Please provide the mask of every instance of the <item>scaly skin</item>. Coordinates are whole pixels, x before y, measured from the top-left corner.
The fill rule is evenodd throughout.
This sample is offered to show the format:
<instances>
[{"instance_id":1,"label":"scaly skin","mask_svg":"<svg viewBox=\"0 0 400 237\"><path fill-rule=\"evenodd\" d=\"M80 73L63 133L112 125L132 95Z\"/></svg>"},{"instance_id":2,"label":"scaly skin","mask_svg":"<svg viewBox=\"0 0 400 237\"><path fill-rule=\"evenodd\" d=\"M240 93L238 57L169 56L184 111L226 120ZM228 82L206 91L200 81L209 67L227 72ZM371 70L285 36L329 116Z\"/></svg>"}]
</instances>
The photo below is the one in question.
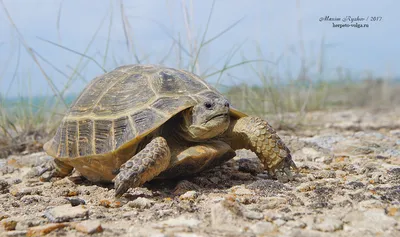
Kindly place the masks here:
<instances>
[{"instance_id":1,"label":"scaly skin","mask_svg":"<svg viewBox=\"0 0 400 237\"><path fill-rule=\"evenodd\" d=\"M271 174L276 176L281 181L285 181L293 179L290 168L296 169L296 166L291 157L290 152L281 139L276 133L274 129L265 121L257 117L245 117L232 121L230 127L226 133L226 139L233 149L240 149L245 148L255 152L264 165L264 168Z\"/></svg>"},{"instance_id":2,"label":"scaly skin","mask_svg":"<svg viewBox=\"0 0 400 237\"><path fill-rule=\"evenodd\" d=\"M137 187L159 175L163 171L167 168L170 162L171 155L170 150L166 141L163 137L156 137L149 143L145 147L145 148L138 153L121 166L119 173L114 180L115 192L115 196L118 197L122 196L129 188Z\"/></svg>"}]
</instances>

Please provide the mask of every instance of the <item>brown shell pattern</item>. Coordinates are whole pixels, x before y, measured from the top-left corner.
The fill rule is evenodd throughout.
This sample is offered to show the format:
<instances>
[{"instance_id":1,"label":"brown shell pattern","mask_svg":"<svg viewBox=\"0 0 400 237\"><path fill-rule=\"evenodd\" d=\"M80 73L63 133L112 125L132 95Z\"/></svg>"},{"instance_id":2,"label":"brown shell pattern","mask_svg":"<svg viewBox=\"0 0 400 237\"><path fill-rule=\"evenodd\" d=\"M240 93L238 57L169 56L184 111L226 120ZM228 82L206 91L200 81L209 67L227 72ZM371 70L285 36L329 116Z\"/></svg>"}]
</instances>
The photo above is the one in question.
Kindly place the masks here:
<instances>
[{"instance_id":1,"label":"brown shell pattern","mask_svg":"<svg viewBox=\"0 0 400 237\"><path fill-rule=\"evenodd\" d=\"M142 137L158 127L179 112L194 105L200 96L211 97L221 97L222 95L196 75L185 71L154 65L126 65L118 68L94 79L84 90L71 107L58 129L55 136L45 145L45 150L50 154L58 158L72 158L107 153L115 150L135 138Z\"/></svg>"}]
</instances>

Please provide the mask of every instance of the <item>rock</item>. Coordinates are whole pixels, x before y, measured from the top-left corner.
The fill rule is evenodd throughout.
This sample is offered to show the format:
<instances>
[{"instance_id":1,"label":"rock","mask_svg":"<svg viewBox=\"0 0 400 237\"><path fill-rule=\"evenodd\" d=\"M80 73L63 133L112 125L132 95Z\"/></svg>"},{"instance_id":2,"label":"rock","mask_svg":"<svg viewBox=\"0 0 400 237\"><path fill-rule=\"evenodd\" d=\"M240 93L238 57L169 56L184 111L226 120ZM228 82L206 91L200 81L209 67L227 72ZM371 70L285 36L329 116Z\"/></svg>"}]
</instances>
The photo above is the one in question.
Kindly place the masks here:
<instances>
[{"instance_id":1,"label":"rock","mask_svg":"<svg viewBox=\"0 0 400 237\"><path fill-rule=\"evenodd\" d=\"M298 192L308 192L316 189L316 185L312 182L305 182L307 183L302 183L296 188Z\"/></svg>"},{"instance_id":2,"label":"rock","mask_svg":"<svg viewBox=\"0 0 400 237\"><path fill-rule=\"evenodd\" d=\"M34 167L39 166L46 163L47 162L53 160L53 158L45 153L46 152L37 152L39 153L34 153L22 156L11 156L7 159L7 163L12 166L17 168L24 167Z\"/></svg>"},{"instance_id":3,"label":"rock","mask_svg":"<svg viewBox=\"0 0 400 237\"><path fill-rule=\"evenodd\" d=\"M301 150L304 155L305 155L307 160L310 161L314 161L318 158L322 157L324 155L320 152L319 152L312 148L308 147L305 147Z\"/></svg>"},{"instance_id":4,"label":"rock","mask_svg":"<svg viewBox=\"0 0 400 237\"><path fill-rule=\"evenodd\" d=\"M261 209L273 209L278 208L288 203L286 198L278 197L268 197L262 200Z\"/></svg>"},{"instance_id":5,"label":"rock","mask_svg":"<svg viewBox=\"0 0 400 237\"><path fill-rule=\"evenodd\" d=\"M174 235L168 235L157 229L153 228L144 227L144 228L141 226L131 226L128 230L127 232L129 237L163 237L176 236Z\"/></svg>"},{"instance_id":6,"label":"rock","mask_svg":"<svg viewBox=\"0 0 400 237\"><path fill-rule=\"evenodd\" d=\"M235 186L231 188L232 193L233 193L237 195L254 195L255 193L254 191L249 189L242 186Z\"/></svg>"},{"instance_id":7,"label":"rock","mask_svg":"<svg viewBox=\"0 0 400 237\"><path fill-rule=\"evenodd\" d=\"M138 215L138 211L134 210L135 211L131 211L123 213L123 214L122 216L127 219L133 219Z\"/></svg>"},{"instance_id":8,"label":"rock","mask_svg":"<svg viewBox=\"0 0 400 237\"><path fill-rule=\"evenodd\" d=\"M324 149L328 150L332 150L333 149L333 145L340 141L342 141L346 139L345 137L338 135L323 135L319 136L320 135L309 138L301 138L300 141L303 141Z\"/></svg>"},{"instance_id":9,"label":"rock","mask_svg":"<svg viewBox=\"0 0 400 237\"><path fill-rule=\"evenodd\" d=\"M260 161L257 157L253 158L241 158L236 160L236 161L238 165L238 169L239 171L249 173L255 175L258 173L261 173L263 170L263 166Z\"/></svg>"},{"instance_id":10,"label":"rock","mask_svg":"<svg viewBox=\"0 0 400 237\"><path fill-rule=\"evenodd\" d=\"M180 216L176 218L171 218L161 222L158 224L155 225L161 227L167 226L172 227L184 226L185 227L190 227L192 228L197 226L201 224L201 221L195 218L188 217L182 216Z\"/></svg>"},{"instance_id":11,"label":"rock","mask_svg":"<svg viewBox=\"0 0 400 237\"><path fill-rule=\"evenodd\" d=\"M42 236L46 235L51 232L55 230L63 228L69 225L65 223L51 223L53 224L48 224L46 225L33 227L29 228L26 234L26 236L31 237L38 236Z\"/></svg>"},{"instance_id":12,"label":"rock","mask_svg":"<svg viewBox=\"0 0 400 237\"><path fill-rule=\"evenodd\" d=\"M9 183L5 180L4 179L0 179L0 194L4 194L9 192L9 187L10 187Z\"/></svg>"},{"instance_id":13,"label":"rock","mask_svg":"<svg viewBox=\"0 0 400 237\"><path fill-rule=\"evenodd\" d=\"M317 179L321 179L336 178L336 174L335 171L329 170L320 170L322 171L317 171L319 172L314 173L314 177Z\"/></svg>"},{"instance_id":14,"label":"rock","mask_svg":"<svg viewBox=\"0 0 400 237\"><path fill-rule=\"evenodd\" d=\"M297 237L330 237L330 236L334 237L333 235L329 235L329 234L313 230L304 229L296 229L289 234L282 235L282 236Z\"/></svg>"},{"instance_id":15,"label":"rock","mask_svg":"<svg viewBox=\"0 0 400 237\"><path fill-rule=\"evenodd\" d=\"M141 197L138 198L132 201L128 202L128 206L130 207L142 209L149 208L154 204L154 201L147 198Z\"/></svg>"},{"instance_id":16,"label":"rock","mask_svg":"<svg viewBox=\"0 0 400 237\"><path fill-rule=\"evenodd\" d=\"M225 204L224 205L222 201L211 206L211 227L215 229L223 230L236 231L241 231L240 225L238 225L239 221L239 217L243 215L242 214L241 209L239 205L234 203L229 206Z\"/></svg>"},{"instance_id":17,"label":"rock","mask_svg":"<svg viewBox=\"0 0 400 237\"><path fill-rule=\"evenodd\" d=\"M179 198L182 200L193 200L197 198L198 196L198 192L194 191L187 191L186 193L182 194Z\"/></svg>"},{"instance_id":18,"label":"rock","mask_svg":"<svg viewBox=\"0 0 400 237\"><path fill-rule=\"evenodd\" d=\"M278 218L280 219L275 219L273 222L274 224L280 227L281 226L285 225L286 223L286 221L282 219Z\"/></svg>"},{"instance_id":19,"label":"rock","mask_svg":"<svg viewBox=\"0 0 400 237\"><path fill-rule=\"evenodd\" d=\"M277 227L273 224L269 222L261 221L258 222L250 226L250 228L253 232L254 234L259 235L267 235L272 232L275 232L277 229Z\"/></svg>"},{"instance_id":20,"label":"rock","mask_svg":"<svg viewBox=\"0 0 400 237\"><path fill-rule=\"evenodd\" d=\"M26 231L29 227L32 227L40 225L42 221L41 219L35 218L35 216L27 216L22 219L18 220L17 227L16 225L16 230L22 230Z\"/></svg>"},{"instance_id":21,"label":"rock","mask_svg":"<svg viewBox=\"0 0 400 237\"><path fill-rule=\"evenodd\" d=\"M96 220L87 220L74 224L73 227L78 231L89 234L98 233L103 231L100 221Z\"/></svg>"},{"instance_id":22,"label":"rock","mask_svg":"<svg viewBox=\"0 0 400 237\"><path fill-rule=\"evenodd\" d=\"M307 224L302 221L298 220L292 220L294 221L289 221L286 223L286 227L287 226L291 228L299 228L303 229L307 227Z\"/></svg>"},{"instance_id":23,"label":"rock","mask_svg":"<svg viewBox=\"0 0 400 237\"><path fill-rule=\"evenodd\" d=\"M27 236L27 231L25 230L17 230L13 231L7 231L5 236L10 237L23 237Z\"/></svg>"},{"instance_id":24,"label":"rock","mask_svg":"<svg viewBox=\"0 0 400 237\"><path fill-rule=\"evenodd\" d=\"M247 186L248 189L255 190L259 191L262 195L269 196L275 196L278 194L291 190L288 186L285 185L278 181L272 180L266 179L268 180L261 179L263 180L258 180L253 182Z\"/></svg>"},{"instance_id":25,"label":"rock","mask_svg":"<svg viewBox=\"0 0 400 237\"><path fill-rule=\"evenodd\" d=\"M384 209L370 209L363 212L361 211L353 211L349 213L342 219L345 224L344 229L345 231L353 229L366 230L370 231L374 233L379 233L387 230L397 225L397 221L392 217L385 215Z\"/></svg>"},{"instance_id":26,"label":"rock","mask_svg":"<svg viewBox=\"0 0 400 237\"><path fill-rule=\"evenodd\" d=\"M4 221L2 221L2 224L5 230L8 231L15 230L15 229L17 225L17 221L12 219L7 219Z\"/></svg>"},{"instance_id":27,"label":"rock","mask_svg":"<svg viewBox=\"0 0 400 237\"><path fill-rule=\"evenodd\" d=\"M67 204L63 205L52 208L47 210L44 215L52 222L57 222L57 223L70 221L73 220L82 220L87 219L89 215L89 211L86 207L81 205L79 206L72 207L71 205Z\"/></svg>"},{"instance_id":28,"label":"rock","mask_svg":"<svg viewBox=\"0 0 400 237\"><path fill-rule=\"evenodd\" d=\"M16 185L11 186L10 191L10 193L18 199L19 199L26 195L39 195L43 192L36 187L25 187L24 184L18 184Z\"/></svg>"},{"instance_id":29,"label":"rock","mask_svg":"<svg viewBox=\"0 0 400 237\"><path fill-rule=\"evenodd\" d=\"M369 199L371 200L367 200L359 202L357 206L360 211L364 211L368 209L379 208L383 208L384 206L384 205L381 201L373 199Z\"/></svg>"},{"instance_id":30,"label":"rock","mask_svg":"<svg viewBox=\"0 0 400 237\"><path fill-rule=\"evenodd\" d=\"M73 198L66 197L68 198L64 198L69 201L72 206L84 205L86 204L85 200L75 197Z\"/></svg>"},{"instance_id":31,"label":"rock","mask_svg":"<svg viewBox=\"0 0 400 237\"><path fill-rule=\"evenodd\" d=\"M263 214L259 212L251 210L242 210L243 216L249 219L254 220L259 220L264 218Z\"/></svg>"},{"instance_id":32,"label":"rock","mask_svg":"<svg viewBox=\"0 0 400 237\"><path fill-rule=\"evenodd\" d=\"M319 220L318 219L318 223L316 223L313 225L313 229L325 232L332 232L343 229L343 222L335 218L327 217Z\"/></svg>"},{"instance_id":33,"label":"rock","mask_svg":"<svg viewBox=\"0 0 400 237\"><path fill-rule=\"evenodd\" d=\"M196 233L192 233L180 232L174 232L173 235L175 237L202 237L205 235L200 235Z\"/></svg>"},{"instance_id":34,"label":"rock","mask_svg":"<svg viewBox=\"0 0 400 237\"><path fill-rule=\"evenodd\" d=\"M200 187L198 185L191 182L187 180L182 180L178 182L178 183L174 189L173 193L176 195L180 195L186 193L188 191L195 191L200 190Z\"/></svg>"},{"instance_id":35,"label":"rock","mask_svg":"<svg viewBox=\"0 0 400 237\"><path fill-rule=\"evenodd\" d=\"M10 217L11 216L5 213L0 213L0 221L4 219L6 219Z\"/></svg>"}]
</instances>

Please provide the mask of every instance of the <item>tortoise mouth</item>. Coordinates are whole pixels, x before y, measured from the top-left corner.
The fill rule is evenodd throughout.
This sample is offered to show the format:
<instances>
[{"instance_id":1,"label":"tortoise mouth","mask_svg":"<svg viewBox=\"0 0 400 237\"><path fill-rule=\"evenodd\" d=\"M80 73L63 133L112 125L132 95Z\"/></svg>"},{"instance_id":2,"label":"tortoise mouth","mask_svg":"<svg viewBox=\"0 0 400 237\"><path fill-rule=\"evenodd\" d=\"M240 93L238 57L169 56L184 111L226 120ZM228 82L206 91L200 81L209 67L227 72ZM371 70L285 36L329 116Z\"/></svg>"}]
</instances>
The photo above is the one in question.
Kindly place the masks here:
<instances>
[{"instance_id":1,"label":"tortoise mouth","mask_svg":"<svg viewBox=\"0 0 400 237\"><path fill-rule=\"evenodd\" d=\"M227 119L228 117L228 113L219 113L214 115L213 115L209 117L206 121L206 123L214 119Z\"/></svg>"}]
</instances>

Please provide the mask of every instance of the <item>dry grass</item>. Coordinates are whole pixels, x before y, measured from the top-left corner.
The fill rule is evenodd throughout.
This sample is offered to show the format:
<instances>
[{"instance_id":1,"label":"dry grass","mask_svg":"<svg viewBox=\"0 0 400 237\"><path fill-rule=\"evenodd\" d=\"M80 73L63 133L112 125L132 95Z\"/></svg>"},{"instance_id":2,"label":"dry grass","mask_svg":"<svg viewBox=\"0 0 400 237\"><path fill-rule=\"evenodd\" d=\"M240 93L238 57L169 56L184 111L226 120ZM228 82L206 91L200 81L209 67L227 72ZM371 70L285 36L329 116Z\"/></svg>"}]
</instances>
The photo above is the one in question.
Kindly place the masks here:
<instances>
[{"instance_id":1,"label":"dry grass","mask_svg":"<svg viewBox=\"0 0 400 237\"><path fill-rule=\"evenodd\" d=\"M156 26L161 27L171 41L171 45L167 51L161 54L158 62L150 62L163 64L167 59L173 56L177 59L176 67L185 69L200 75L206 80L213 76L217 76L217 86L223 87L220 82L223 77L230 77L231 85L225 86L225 93L234 106L247 113L260 116L271 114L278 115L280 124L286 124L286 113L291 112L298 113L297 125L301 123L305 114L310 111L337 108L344 108L368 106L391 106L400 103L400 85L392 82L390 78L375 80L370 76L361 82L354 81L339 70L335 81L324 78L324 58L325 46L324 39L321 40L319 53L315 57L314 63L309 63L304 56L304 43L302 37L302 26L301 18L298 19L299 55L296 56L302 68L296 76L289 71L281 73L276 69L285 57L294 57L286 53L273 62L268 60L256 44L259 53L257 59L247 59L244 54L243 61L232 63L232 59L239 51L242 44L232 46L232 50L220 58L226 61L221 68L204 68L199 59L205 48L223 35L235 28L242 20L241 18L213 36L208 36L208 29L212 22L215 0L211 6L205 30L196 38L193 17L192 1L181 0L182 14L186 29L184 38L181 34L176 36L169 33L166 26L158 22L154 22ZM20 44L28 53L35 64L40 70L53 92L55 100L50 97L35 103L32 97L25 98L21 97L11 103L6 99L7 95L0 95L0 157L11 152L20 152L28 149L33 144L42 144L54 131L62 117L70 101L66 101L66 93L72 84L77 80L82 80L86 83L92 78L85 78L82 73L89 63L93 63L106 72L105 66L110 55L110 38L115 10L111 5L110 10L96 29L84 52L82 52L63 46L59 27L61 19L62 6L61 2L56 23L57 27L58 43L38 38L47 43L76 55L80 58L77 64L73 66L68 65L69 71L62 70L56 67L27 43L15 24L4 3L0 0L0 5L6 14L10 24L14 28ZM132 57L132 62L139 63L146 62L146 58L139 58L135 44L131 18L127 15L124 2L120 0L118 4L121 17L120 23L123 28L126 47ZM96 57L88 55L89 49L108 18L108 35L100 63ZM238 67L247 67L254 73L250 76L259 79L259 86L251 86L229 74L229 70ZM63 89L58 90L53 80L43 68L43 62L49 65L67 80ZM115 67L121 64L120 60L113 55ZM316 75L311 75L309 71L317 71ZM20 66L17 62L16 74ZM300 1L296 1L299 10ZM8 88L14 83L13 79Z\"/></svg>"}]
</instances>

